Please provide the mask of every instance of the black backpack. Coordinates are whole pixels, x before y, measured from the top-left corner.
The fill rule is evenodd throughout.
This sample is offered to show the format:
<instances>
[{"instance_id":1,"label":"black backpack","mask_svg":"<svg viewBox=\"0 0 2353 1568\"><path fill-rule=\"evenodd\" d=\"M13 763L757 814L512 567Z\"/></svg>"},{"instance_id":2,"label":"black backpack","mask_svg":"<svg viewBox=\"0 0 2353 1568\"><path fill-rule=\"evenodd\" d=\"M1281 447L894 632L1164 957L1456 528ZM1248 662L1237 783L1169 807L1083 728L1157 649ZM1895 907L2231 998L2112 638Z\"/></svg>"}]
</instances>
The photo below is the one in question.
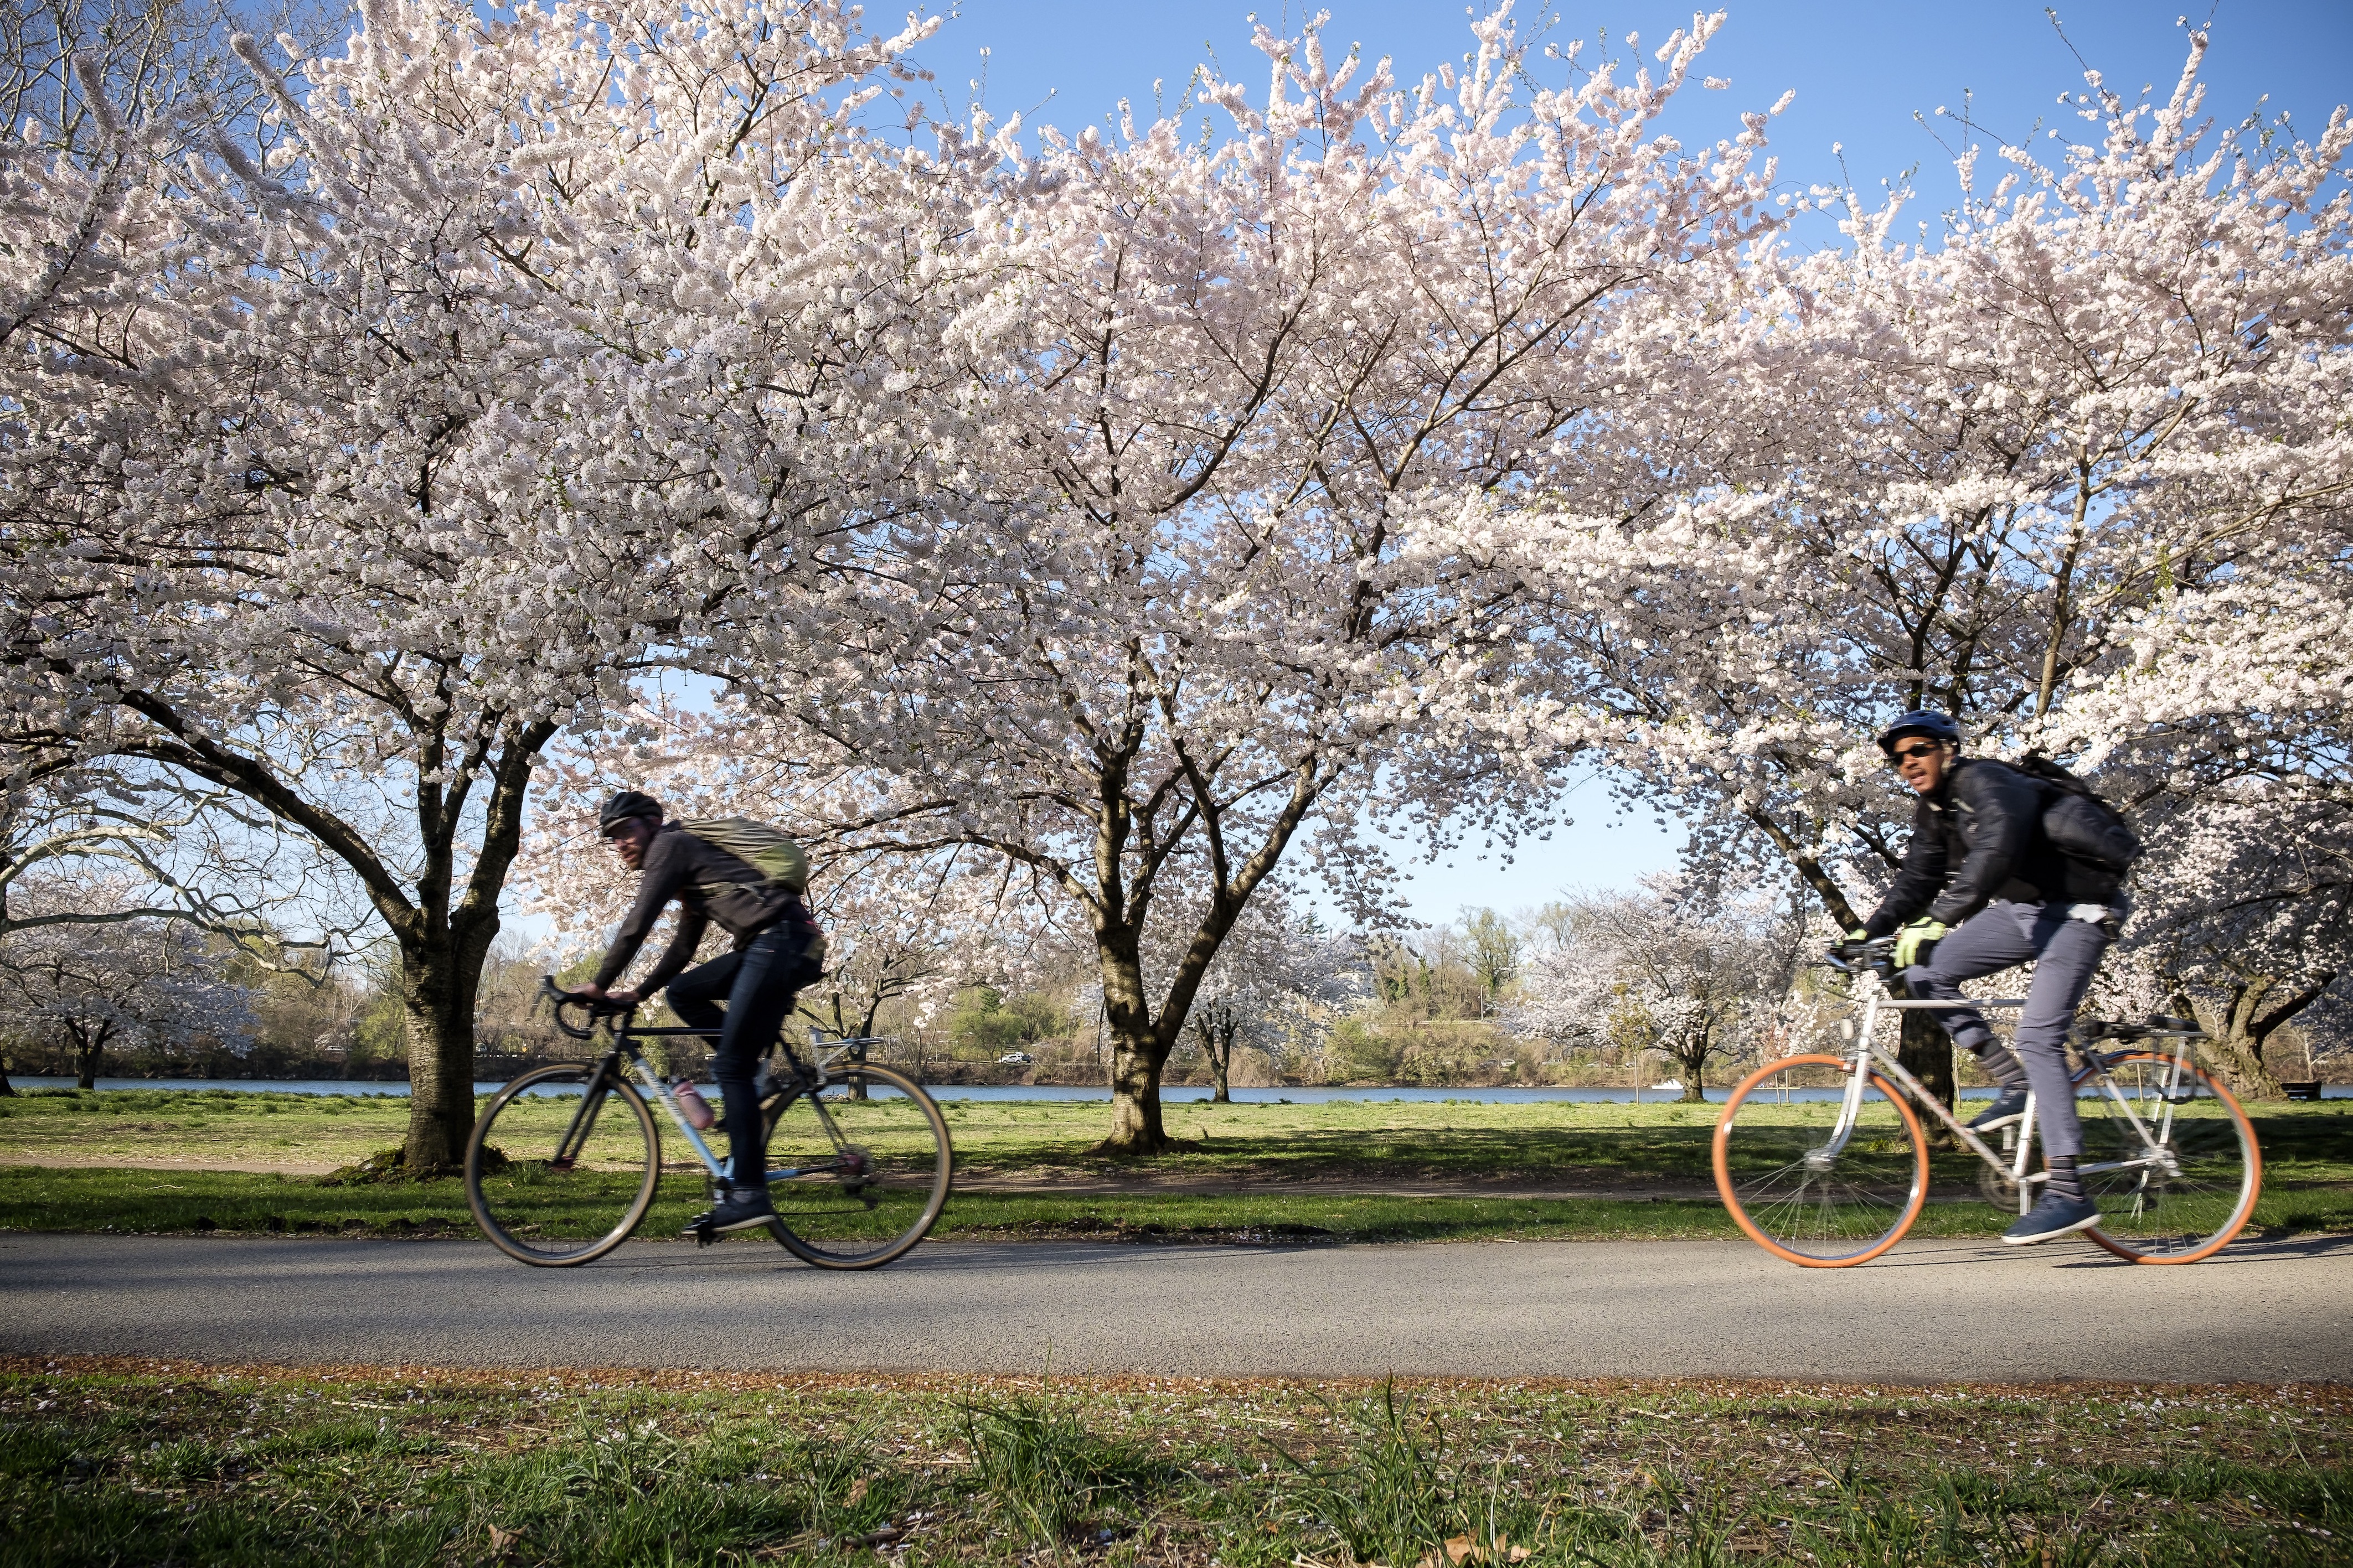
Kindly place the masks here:
<instances>
[{"instance_id":1,"label":"black backpack","mask_svg":"<svg viewBox=\"0 0 2353 1568\"><path fill-rule=\"evenodd\" d=\"M2140 855L2143 846L2121 813L2063 765L2037 753L2029 753L2009 764L2042 786L2042 827L2046 837L2061 853L2112 875L2122 875Z\"/></svg>"}]
</instances>

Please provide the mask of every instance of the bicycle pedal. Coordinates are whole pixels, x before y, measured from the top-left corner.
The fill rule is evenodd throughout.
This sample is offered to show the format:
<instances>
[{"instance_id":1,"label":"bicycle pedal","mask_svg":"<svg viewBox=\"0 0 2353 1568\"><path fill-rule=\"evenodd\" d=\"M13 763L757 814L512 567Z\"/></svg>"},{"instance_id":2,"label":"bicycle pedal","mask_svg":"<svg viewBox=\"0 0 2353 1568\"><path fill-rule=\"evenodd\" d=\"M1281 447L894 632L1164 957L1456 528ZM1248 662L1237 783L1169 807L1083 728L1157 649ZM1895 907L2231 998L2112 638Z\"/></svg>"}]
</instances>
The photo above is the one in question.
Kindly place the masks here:
<instances>
[{"instance_id":1,"label":"bicycle pedal","mask_svg":"<svg viewBox=\"0 0 2353 1568\"><path fill-rule=\"evenodd\" d=\"M705 1220L687 1226L681 1232L682 1236L693 1237L699 1248L714 1245L722 1238L711 1224Z\"/></svg>"}]
</instances>

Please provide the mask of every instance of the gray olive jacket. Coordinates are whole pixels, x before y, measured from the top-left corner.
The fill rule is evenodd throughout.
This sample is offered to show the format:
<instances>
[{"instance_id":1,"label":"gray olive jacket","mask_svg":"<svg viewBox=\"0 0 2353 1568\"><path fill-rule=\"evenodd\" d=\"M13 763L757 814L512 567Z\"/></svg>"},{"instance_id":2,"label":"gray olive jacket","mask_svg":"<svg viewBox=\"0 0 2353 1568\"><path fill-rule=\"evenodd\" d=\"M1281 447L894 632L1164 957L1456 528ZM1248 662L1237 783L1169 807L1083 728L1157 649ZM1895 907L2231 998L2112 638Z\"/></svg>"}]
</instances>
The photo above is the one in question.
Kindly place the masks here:
<instances>
[{"instance_id":1,"label":"gray olive jacket","mask_svg":"<svg viewBox=\"0 0 2353 1568\"><path fill-rule=\"evenodd\" d=\"M740 858L689 833L673 821L661 826L645 850L638 896L618 929L595 978L598 987L609 987L626 971L665 908L675 898L681 907L677 932L653 970L638 988L651 996L691 962L711 921L715 921L733 936L739 950L754 935L782 919L808 920L798 898L766 884L761 872Z\"/></svg>"}]
</instances>

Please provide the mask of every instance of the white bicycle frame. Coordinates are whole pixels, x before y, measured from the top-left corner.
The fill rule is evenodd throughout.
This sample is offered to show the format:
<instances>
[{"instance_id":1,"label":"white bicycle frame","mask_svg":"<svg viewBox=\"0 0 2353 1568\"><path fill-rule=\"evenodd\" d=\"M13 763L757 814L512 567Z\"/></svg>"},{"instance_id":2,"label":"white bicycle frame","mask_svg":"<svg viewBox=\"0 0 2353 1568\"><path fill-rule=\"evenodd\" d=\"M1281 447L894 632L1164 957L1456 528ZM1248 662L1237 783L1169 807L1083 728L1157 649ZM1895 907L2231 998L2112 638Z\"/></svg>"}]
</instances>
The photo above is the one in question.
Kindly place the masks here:
<instances>
[{"instance_id":1,"label":"white bicycle frame","mask_svg":"<svg viewBox=\"0 0 2353 1568\"><path fill-rule=\"evenodd\" d=\"M2003 1126L2004 1153L2000 1153L1951 1111L1874 1037L1882 1012L2021 1008L2026 998L1998 998L1953 1001L1897 999L1888 995L1876 973L1866 971L1862 980L1865 991L1862 1018L1841 1024L1850 1067L1839 1119L1829 1142L1818 1153L1826 1162L1837 1159L1858 1124L1863 1092L1873 1069L1881 1070L1917 1105L1932 1113L1957 1140L2015 1185L2021 1215L2031 1209L2033 1187L2048 1180L2046 1172L2028 1172L2036 1124L2036 1100L2031 1089L2019 1120ZM2169 1142L2174 1105L2180 1103L2179 1081L2189 1056L2187 1041L2200 1037L2194 1030L2151 1031L2146 1038L2179 1040L2160 1087L2164 1109L2154 1133L2109 1074L2107 1063L2096 1049L2084 1052L2090 1066L2072 1079L2076 1085L2092 1076L2124 1113L2141 1141L2138 1158L2078 1164L2079 1177L2132 1169L2173 1173Z\"/></svg>"}]
</instances>

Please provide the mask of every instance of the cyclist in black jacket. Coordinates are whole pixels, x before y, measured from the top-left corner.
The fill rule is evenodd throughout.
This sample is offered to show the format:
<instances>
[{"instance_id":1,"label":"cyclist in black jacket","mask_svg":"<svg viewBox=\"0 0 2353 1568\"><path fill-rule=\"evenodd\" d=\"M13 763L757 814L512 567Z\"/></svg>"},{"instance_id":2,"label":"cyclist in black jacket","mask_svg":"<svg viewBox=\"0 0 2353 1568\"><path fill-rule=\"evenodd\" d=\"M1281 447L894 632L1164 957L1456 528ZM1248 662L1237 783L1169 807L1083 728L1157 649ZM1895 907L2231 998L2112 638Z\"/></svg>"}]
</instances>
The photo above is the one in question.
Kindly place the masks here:
<instances>
[{"instance_id":1,"label":"cyclist in black jacket","mask_svg":"<svg viewBox=\"0 0 2353 1568\"><path fill-rule=\"evenodd\" d=\"M2099 1219L2075 1173L2083 1144L2065 1047L2076 1009L2125 913L2117 876L2061 852L2042 832L2043 784L1997 760L1959 758L1960 729L1951 717L1931 710L1905 713L1879 737L1879 745L1918 796L1913 832L1894 882L1857 938L1883 938L1917 918L1956 929L1937 942L1925 964L1906 970L1907 985L1915 996L1957 1001L1963 982L2033 960L2036 968L2015 1036L2017 1057L2000 1048L1981 1014L1968 1008L1937 1013L1956 1044L1968 1047L2000 1087L1996 1101L1969 1125L1996 1128L2022 1115L2030 1086L2036 1098L2049 1178L2037 1205L2005 1233L2005 1242L2025 1245L2087 1227Z\"/></svg>"},{"instance_id":2,"label":"cyclist in black jacket","mask_svg":"<svg viewBox=\"0 0 2353 1568\"><path fill-rule=\"evenodd\" d=\"M754 1080L759 1065L776 1040L799 987L810 975L804 963L816 930L799 899L768 882L759 868L664 820L659 804L640 792L621 791L600 812L600 826L625 865L642 873L639 893L585 994L629 1005L669 987L670 1007L689 1027L722 1030L711 1068L722 1094L730 1147L729 1181L715 1207L687 1227L725 1232L762 1226L775 1215L767 1190L762 1118ZM637 986L607 991L628 966L663 910L673 899L681 906L676 934L653 969ZM712 920L735 937L734 951L687 970Z\"/></svg>"}]
</instances>

